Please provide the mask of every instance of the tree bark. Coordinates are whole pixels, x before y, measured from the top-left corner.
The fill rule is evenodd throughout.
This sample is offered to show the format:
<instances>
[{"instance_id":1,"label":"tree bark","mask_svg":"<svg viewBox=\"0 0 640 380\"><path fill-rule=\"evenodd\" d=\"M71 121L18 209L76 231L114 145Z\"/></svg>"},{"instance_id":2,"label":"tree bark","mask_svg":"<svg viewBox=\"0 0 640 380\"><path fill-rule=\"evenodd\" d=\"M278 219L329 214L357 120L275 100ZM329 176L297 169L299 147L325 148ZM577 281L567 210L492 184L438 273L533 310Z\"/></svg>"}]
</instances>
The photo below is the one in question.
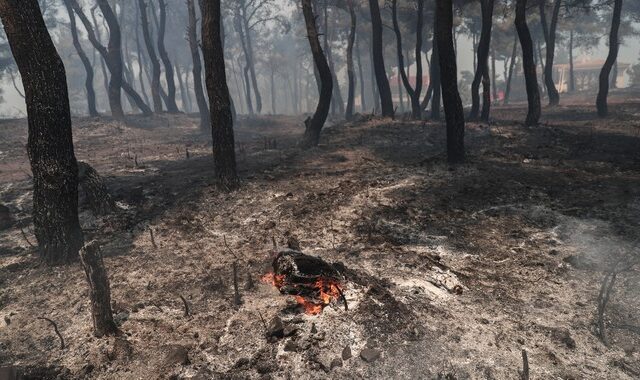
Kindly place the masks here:
<instances>
[{"instance_id":1,"label":"tree bark","mask_svg":"<svg viewBox=\"0 0 640 380\"><path fill-rule=\"evenodd\" d=\"M176 89L174 77L174 69L171 62L165 47L164 38L165 40L166 22L166 5L165 0L159 0L159 8L160 18L157 43L158 47L158 52L165 68L165 79L167 83L167 94L166 101L167 111L170 113L176 113L180 112L176 103Z\"/></svg>"},{"instance_id":2,"label":"tree bark","mask_svg":"<svg viewBox=\"0 0 640 380\"><path fill-rule=\"evenodd\" d=\"M225 65L221 34L221 0L200 0L200 5L202 17L202 48L204 57L206 78L206 85L209 98L213 145L214 167L217 182L224 190L231 190L238 187L239 181L236 170L235 146L234 141L233 120L230 97L226 79Z\"/></svg>"},{"instance_id":3,"label":"tree bark","mask_svg":"<svg viewBox=\"0 0 640 380\"><path fill-rule=\"evenodd\" d=\"M541 21L544 32L544 34L546 45L546 58L544 68L544 78L549 100L549 106L555 106L559 104L560 97L553 78L553 71L555 51L556 36L556 32L561 4L561 0L554 0L551 22L547 32L547 27L545 6L545 2L541 1L539 4Z\"/></svg>"},{"instance_id":4,"label":"tree bark","mask_svg":"<svg viewBox=\"0 0 640 380\"><path fill-rule=\"evenodd\" d=\"M432 87L433 91L432 95L431 114L430 116L432 120L440 120L441 92L441 69L439 49L434 28L434 45L432 55L431 74L431 78L433 85ZM435 23L437 25L437 19Z\"/></svg>"},{"instance_id":5,"label":"tree bark","mask_svg":"<svg viewBox=\"0 0 640 380\"><path fill-rule=\"evenodd\" d=\"M81 260L89 286L90 294L92 319L94 330L94 336L100 337L118 334L118 328L114 321L111 306L111 300L109 280L104 264L100 248L96 242L91 242L82 248L80 255Z\"/></svg>"},{"instance_id":6,"label":"tree bark","mask_svg":"<svg viewBox=\"0 0 640 380\"><path fill-rule=\"evenodd\" d=\"M144 96L145 103L151 104L148 97L144 80L145 71L144 67L142 47L140 43L140 35L139 31L140 27L140 11L139 7L136 7L136 16L135 31L136 35L135 39L138 67L139 73L138 78L141 91L143 98Z\"/></svg>"},{"instance_id":7,"label":"tree bark","mask_svg":"<svg viewBox=\"0 0 640 380\"><path fill-rule=\"evenodd\" d=\"M187 0L188 14L189 23L188 24L187 36L192 58L192 70L194 86L194 91L200 115L200 127L203 131L209 129L211 125L210 113L203 89L202 76L202 65L200 55L199 42L197 34L197 21L194 0Z\"/></svg>"},{"instance_id":8,"label":"tree bark","mask_svg":"<svg viewBox=\"0 0 640 380\"><path fill-rule=\"evenodd\" d=\"M72 39L74 47L83 65L86 73L85 84L89 116L93 117L100 116L96 108L96 98L93 84L94 78L94 72L91 63L83 49L79 39L76 22L75 15L68 0L65 0L64 3L69 16Z\"/></svg>"},{"instance_id":9,"label":"tree bark","mask_svg":"<svg viewBox=\"0 0 640 380\"><path fill-rule=\"evenodd\" d=\"M494 0L481 0L482 27L477 52L477 66L471 88L472 102L472 107L469 116L470 119L477 119L480 111L480 97L478 93L481 81L487 81L487 85L483 82L483 87L491 85L488 76L488 61L491 42L492 21L494 6ZM490 108L490 99L488 103L485 96L483 100L483 107ZM488 112L483 109L483 114ZM489 115L483 115L483 121L485 116ZM484 105L485 102L489 104Z\"/></svg>"},{"instance_id":10,"label":"tree bark","mask_svg":"<svg viewBox=\"0 0 640 380\"><path fill-rule=\"evenodd\" d=\"M622 0L615 0L609 37L609 52L599 76L599 91L597 97L596 105L598 114L601 117L606 117L608 114L608 107L607 100L610 83L609 82L609 77L613 66L617 59L619 48L619 37L618 35L620 26L622 6Z\"/></svg>"},{"instance_id":11,"label":"tree bark","mask_svg":"<svg viewBox=\"0 0 640 380\"><path fill-rule=\"evenodd\" d=\"M186 112L190 111L189 110L189 106L183 79L180 66L177 63L175 66L175 75L178 81L178 82L180 93L182 109Z\"/></svg>"},{"instance_id":12,"label":"tree bark","mask_svg":"<svg viewBox=\"0 0 640 380\"><path fill-rule=\"evenodd\" d=\"M420 101L420 97L422 90L422 61L421 57L422 47L422 39L424 12L424 0L417 0L418 9L417 10L416 35L416 44L415 48L416 66L417 67L415 88L412 87L404 67L404 58L402 52L402 38L398 22L397 11L397 0L392 0L392 15L393 27L396 37L398 60L398 71L405 89L410 99L412 111L412 119L419 120L422 116L422 109Z\"/></svg>"},{"instance_id":13,"label":"tree bark","mask_svg":"<svg viewBox=\"0 0 640 380\"><path fill-rule=\"evenodd\" d=\"M333 89L333 84L332 75L327 60L320 43L313 10L311 0L301 0L303 13L309 42L315 65L319 74L320 82L320 90L318 102L315 112L312 117L305 121L306 126L304 135L302 145L306 147L310 147L318 145L321 131L327 118L330 108Z\"/></svg>"},{"instance_id":14,"label":"tree bark","mask_svg":"<svg viewBox=\"0 0 640 380\"><path fill-rule=\"evenodd\" d=\"M525 122L525 126L534 126L538 125L541 112L540 94L537 81L536 68L534 60L534 52L533 43L526 19L526 14L527 0L517 0L516 7L516 11L515 24L522 49L523 59L523 64L528 102L528 113Z\"/></svg>"},{"instance_id":15,"label":"tree bark","mask_svg":"<svg viewBox=\"0 0 640 380\"><path fill-rule=\"evenodd\" d=\"M385 117L394 117L394 109L389 82L386 74L383 51L383 29L381 15L379 7L378 0L369 0L372 28L372 42L373 62L376 81L380 99L382 115Z\"/></svg>"},{"instance_id":16,"label":"tree bark","mask_svg":"<svg viewBox=\"0 0 640 380\"><path fill-rule=\"evenodd\" d=\"M162 99L160 92L160 80L161 70L159 61L157 57L149 28L149 24L147 12L147 5L145 0L138 0L143 37L151 65L152 70L151 79L152 77L151 86L151 90L153 102L154 112L159 113L163 112Z\"/></svg>"},{"instance_id":17,"label":"tree bark","mask_svg":"<svg viewBox=\"0 0 640 380\"><path fill-rule=\"evenodd\" d=\"M0 17L15 61L22 78L28 117L28 134L27 151L33 175L33 223L41 257L50 264L64 263L76 258L83 243L83 235L78 218L78 168L73 146L71 119L65 69L48 32L37 0L0 0Z\"/></svg>"},{"instance_id":18,"label":"tree bark","mask_svg":"<svg viewBox=\"0 0 640 380\"><path fill-rule=\"evenodd\" d=\"M356 35L356 15L352 0L348 1L348 7L350 18L350 28L347 47L347 66L348 86L347 107L346 105L345 118L350 121L353 118L355 98L355 88L356 84L354 63L353 56L353 52Z\"/></svg>"},{"instance_id":19,"label":"tree bark","mask_svg":"<svg viewBox=\"0 0 640 380\"><path fill-rule=\"evenodd\" d=\"M457 80L457 68L452 29L453 25L453 9L452 0L437 0L436 5L436 24L435 28L441 72L442 92L445 114L447 130L447 152L448 162L453 164L464 162L465 158L464 137L465 123L462 102L458 91Z\"/></svg>"}]
</instances>

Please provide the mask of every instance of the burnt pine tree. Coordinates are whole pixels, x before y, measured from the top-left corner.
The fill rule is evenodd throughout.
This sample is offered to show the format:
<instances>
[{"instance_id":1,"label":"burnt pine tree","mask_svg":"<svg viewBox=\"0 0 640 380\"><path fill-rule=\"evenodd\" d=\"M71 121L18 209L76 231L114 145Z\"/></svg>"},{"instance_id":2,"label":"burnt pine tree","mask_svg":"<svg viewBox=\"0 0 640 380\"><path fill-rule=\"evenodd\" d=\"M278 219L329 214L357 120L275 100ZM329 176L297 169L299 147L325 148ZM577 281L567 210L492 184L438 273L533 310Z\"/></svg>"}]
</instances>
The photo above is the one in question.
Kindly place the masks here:
<instances>
[{"instance_id":1,"label":"burnt pine tree","mask_svg":"<svg viewBox=\"0 0 640 380\"><path fill-rule=\"evenodd\" d=\"M179 111L176 101L176 88L174 78L174 69L167 52L164 43L166 27L166 5L165 0L159 0L159 5L160 19L158 33L158 52L165 68L165 79L167 83L167 95L165 100L168 112L171 113L178 113Z\"/></svg>"},{"instance_id":2,"label":"burnt pine tree","mask_svg":"<svg viewBox=\"0 0 640 380\"><path fill-rule=\"evenodd\" d=\"M523 65L528 102L528 111L525 123L526 126L534 126L538 124L541 113L541 108L540 95L538 87L535 61L534 56L533 43L529 29L527 25L526 16L527 0L517 0L516 4L515 23L522 50L523 60Z\"/></svg>"},{"instance_id":3,"label":"burnt pine tree","mask_svg":"<svg viewBox=\"0 0 640 380\"><path fill-rule=\"evenodd\" d=\"M402 38L397 15L397 0L392 0L392 17L393 27L396 37L398 61L398 70L402 80L403 85L409 96L412 110L412 118L417 120L421 118L422 112L420 97L422 90L422 61L421 56L423 39L422 38L424 14L424 0L417 0L416 47L415 45L416 67L416 81L415 88L411 86L410 82L405 69L404 58L402 51Z\"/></svg>"},{"instance_id":4,"label":"burnt pine tree","mask_svg":"<svg viewBox=\"0 0 640 380\"><path fill-rule=\"evenodd\" d=\"M203 131L210 128L210 112L204 93L202 81L202 67L200 55L199 42L197 32L197 21L194 0L187 0L188 16L188 20L187 37L192 57L192 68L194 84L194 90L199 111L200 117L200 126Z\"/></svg>"},{"instance_id":5,"label":"burnt pine tree","mask_svg":"<svg viewBox=\"0 0 640 380\"><path fill-rule=\"evenodd\" d=\"M555 85L553 78L553 65L555 53L556 33L560 9L562 0L554 0L551 22L548 26L545 7L546 3L545 1L540 1L539 6L541 23L546 44L546 53L544 71L544 79L549 101L549 106L555 106L559 104L560 98L559 93Z\"/></svg>"},{"instance_id":6,"label":"burnt pine tree","mask_svg":"<svg viewBox=\"0 0 640 380\"><path fill-rule=\"evenodd\" d=\"M75 15L68 0L64 0L65 7L69 16L72 39L74 47L84 67L86 74L85 81L85 85L89 115L93 117L100 116L96 108L96 98L93 84L94 78L94 74L93 67L82 47L79 39Z\"/></svg>"},{"instance_id":7,"label":"burnt pine tree","mask_svg":"<svg viewBox=\"0 0 640 380\"><path fill-rule=\"evenodd\" d=\"M491 42L492 21L494 8L494 0L481 0L481 13L482 25L480 39L477 50L477 65L471 89L472 101L472 107L469 116L470 119L477 119L480 111L480 98L478 93L481 80L485 89L484 94L489 94L488 90L491 85L489 79L489 68L488 61ZM482 121L488 121L491 99L483 96L483 110Z\"/></svg>"},{"instance_id":8,"label":"burnt pine tree","mask_svg":"<svg viewBox=\"0 0 640 380\"><path fill-rule=\"evenodd\" d=\"M374 72L381 104L382 115L386 117L394 117L394 110L390 87L385 68L383 50L383 26L379 7L378 0L369 0L372 28L372 49Z\"/></svg>"},{"instance_id":9,"label":"burnt pine tree","mask_svg":"<svg viewBox=\"0 0 640 380\"><path fill-rule=\"evenodd\" d=\"M78 218L78 167L74 153L68 93L65 70L64 66L49 35L37 0L0 0L0 17L14 58L22 77L28 116L28 138L27 149L33 175L33 220L40 253L46 262L53 264L67 262L77 257L79 250L83 244L83 235Z\"/></svg>"},{"instance_id":10,"label":"burnt pine tree","mask_svg":"<svg viewBox=\"0 0 640 380\"><path fill-rule=\"evenodd\" d=\"M218 183L225 190L233 190L239 185L239 181L236 170L235 146L234 141L233 120L230 97L226 79L225 65L221 31L221 0L200 0L200 5L202 17L202 47L205 65L206 85L209 98L215 175Z\"/></svg>"},{"instance_id":11,"label":"burnt pine tree","mask_svg":"<svg viewBox=\"0 0 640 380\"><path fill-rule=\"evenodd\" d=\"M151 65L152 72L151 73L151 89L154 111L160 114L163 110L161 93L160 88L160 80L161 70L159 61L155 52L155 49L151 37L147 12L147 5L145 0L138 0L138 4L143 37Z\"/></svg>"},{"instance_id":12,"label":"burnt pine tree","mask_svg":"<svg viewBox=\"0 0 640 380\"><path fill-rule=\"evenodd\" d=\"M313 57L314 63L318 73L320 92L317 106L313 116L305 121L306 127L302 143L303 146L309 147L318 145L321 130L327 118L330 109L333 90L333 83L332 76L328 62L320 44L318 32L315 20L316 20L310 0L301 0L303 13L307 31L307 36Z\"/></svg>"},{"instance_id":13,"label":"burnt pine tree","mask_svg":"<svg viewBox=\"0 0 640 380\"><path fill-rule=\"evenodd\" d=\"M350 17L350 26L347 50L347 63L348 85L348 89L347 104L345 114L345 119L350 120L353 118L355 93L355 72L353 56L353 52L356 36L356 14L353 3L353 0L347 0L347 5Z\"/></svg>"},{"instance_id":14,"label":"burnt pine tree","mask_svg":"<svg viewBox=\"0 0 640 380\"><path fill-rule=\"evenodd\" d=\"M464 139L465 125L463 108L457 85L457 68L453 37L453 9L452 0L436 0L436 18L435 31L440 67L442 98L444 106L447 132L447 152L448 162L453 164L464 162L465 156Z\"/></svg>"},{"instance_id":15,"label":"burnt pine tree","mask_svg":"<svg viewBox=\"0 0 640 380\"><path fill-rule=\"evenodd\" d=\"M601 117L606 117L608 114L608 107L607 100L610 83L609 78L612 68L616 61L619 49L619 38L618 34L620 26L622 6L623 0L615 0L609 39L609 52L599 76L599 91L597 97L596 105L598 114Z\"/></svg>"}]
</instances>

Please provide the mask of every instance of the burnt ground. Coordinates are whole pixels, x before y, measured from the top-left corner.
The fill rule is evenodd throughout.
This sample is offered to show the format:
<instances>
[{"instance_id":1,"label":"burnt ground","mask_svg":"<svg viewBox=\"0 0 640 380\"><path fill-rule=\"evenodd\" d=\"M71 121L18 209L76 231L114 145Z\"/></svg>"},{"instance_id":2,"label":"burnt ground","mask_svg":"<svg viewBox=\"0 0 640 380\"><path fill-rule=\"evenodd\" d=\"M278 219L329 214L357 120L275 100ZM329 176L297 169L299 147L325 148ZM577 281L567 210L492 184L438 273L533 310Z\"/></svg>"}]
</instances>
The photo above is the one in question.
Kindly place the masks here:
<instances>
[{"instance_id":1,"label":"burnt ground","mask_svg":"<svg viewBox=\"0 0 640 380\"><path fill-rule=\"evenodd\" d=\"M491 125L470 123L467 130L468 164L448 167L443 152L445 132L441 123L375 119L336 124L325 130L320 147L303 152L294 145L301 132L302 117L265 117L258 120L241 120L237 128L238 156L243 186L231 194L220 193L212 183L209 136L197 132L196 119L185 116L131 117L126 125L103 119L74 119L77 157L92 164L104 177L119 206L116 213L100 218L83 209L81 217L87 240L100 241L111 280L114 309L123 334L117 338L92 338L87 285L80 264L50 268L40 263L34 253L30 222L31 190L25 148L25 120L0 122L0 201L13 212L17 225L0 233L0 366L22 368L47 378L144 379L164 378L225 379L265 378L286 379L515 379L522 366L521 350L527 350L533 379L630 379L640 377L640 278L638 271L620 275L606 314L609 347L595 336L596 301L604 272L619 253L633 249L640 232L640 103L629 102L612 105L612 118L600 121L590 105L546 109L541 127L523 128L523 107L497 108ZM295 235L305 253L345 265L348 312L338 304L316 317L299 313L292 300L258 279L269 271L274 239L279 248ZM265 326L277 315L294 335L280 339L266 339ZM238 259L243 305L233 306L232 262ZM41 316L55 320L66 344L64 350L50 325ZM348 345L353 357L339 360ZM181 295L187 302L190 314L186 317Z\"/></svg>"}]
</instances>

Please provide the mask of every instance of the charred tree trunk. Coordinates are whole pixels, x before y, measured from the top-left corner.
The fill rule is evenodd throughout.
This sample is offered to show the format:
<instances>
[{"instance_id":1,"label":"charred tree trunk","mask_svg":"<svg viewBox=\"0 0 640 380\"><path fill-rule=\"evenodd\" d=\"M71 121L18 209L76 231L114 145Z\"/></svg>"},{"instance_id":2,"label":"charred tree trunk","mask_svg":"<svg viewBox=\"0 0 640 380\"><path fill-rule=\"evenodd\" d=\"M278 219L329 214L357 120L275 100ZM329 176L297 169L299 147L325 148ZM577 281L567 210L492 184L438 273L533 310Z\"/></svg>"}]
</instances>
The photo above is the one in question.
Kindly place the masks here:
<instances>
[{"instance_id":1,"label":"charred tree trunk","mask_svg":"<svg viewBox=\"0 0 640 380\"><path fill-rule=\"evenodd\" d=\"M491 87L488 75L488 61L491 42L492 21L494 6L494 0L481 0L482 26L477 52L477 66L471 88L472 102L472 107L469 116L470 119L477 119L480 111L480 103L479 88L482 80L483 86ZM490 100L486 106L487 100L485 96L483 99L483 114L485 113L484 107L490 108ZM485 81L489 83L484 83ZM488 114L488 109L486 112ZM485 119L483 115L483 120Z\"/></svg>"},{"instance_id":2,"label":"charred tree trunk","mask_svg":"<svg viewBox=\"0 0 640 380\"><path fill-rule=\"evenodd\" d=\"M0 0L0 17L14 58L22 78L28 117L28 135L27 150L33 175L33 221L40 254L46 262L53 264L67 262L77 257L79 249L83 246L83 235L78 218L78 170L73 145L70 111L65 69L48 32L37 0Z\"/></svg>"},{"instance_id":3,"label":"charred tree trunk","mask_svg":"<svg viewBox=\"0 0 640 380\"><path fill-rule=\"evenodd\" d=\"M347 107L346 105L345 118L348 120L353 119L355 98L355 88L356 84L354 63L353 56L353 52L356 36L356 13L353 4L350 0L348 3L348 7L350 18L350 27L347 50L347 66L348 86Z\"/></svg>"},{"instance_id":4,"label":"charred tree trunk","mask_svg":"<svg viewBox=\"0 0 640 380\"><path fill-rule=\"evenodd\" d=\"M431 79L433 83L432 105L431 110L431 114L430 116L432 120L440 120L441 92L441 69L439 49L436 38L435 33L434 34L434 41L432 58L431 71Z\"/></svg>"},{"instance_id":5,"label":"charred tree trunk","mask_svg":"<svg viewBox=\"0 0 640 380\"><path fill-rule=\"evenodd\" d=\"M197 32L197 21L194 0L187 0L189 23L188 25L187 36L191 53L193 66L192 70L193 74L194 90L200 116L200 126L202 130L206 130L210 128L210 113L203 89L202 76L202 65L200 56L199 43Z\"/></svg>"},{"instance_id":6,"label":"charred tree trunk","mask_svg":"<svg viewBox=\"0 0 640 380\"><path fill-rule=\"evenodd\" d=\"M323 51L318 37L318 33L315 20L316 20L310 0L301 0L308 38L315 65L319 74L320 82L320 90L318 102L315 112L312 117L305 121L306 126L302 144L303 146L310 147L318 145L321 131L330 110L333 87L332 75L325 55Z\"/></svg>"},{"instance_id":7,"label":"charred tree trunk","mask_svg":"<svg viewBox=\"0 0 640 380\"><path fill-rule=\"evenodd\" d=\"M165 69L165 79L167 83L167 94L166 101L167 111L170 113L176 113L180 112L176 103L176 89L174 77L174 69L165 48L165 43L164 43L166 27L166 5L165 0L159 0L159 8L160 18L158 34L158 40L157 42L159 54Z\"/></svg>"},{"instance_id":8,"label":"charred tree trunk","mask_svg":"<svg viewBox=\"0 0 640 380\"><path fill-rule=\"evenodd\" d=\"M569 49L569 92L571 93L575 92L576 88L575 83L574 58L573 54L574 46L574 33L573 28L570 32L569 45L568 51Z\"/></svg>"},{"instance_id":9,"label":"charred tree trunk","mask_svg":"<svg viewBox=\"0 0 640 380\"><path fill-rule=\"evenodd\" d=\"M96 242L91 242L81 249L80 256L89 286L92 314L92 319L94 330L94 336L99 337L114 335L118 334L118 328L114 321L111 306L111 300L109 280L104 264L100 249Z\"/></svg>"},{"instance_id":10,"label":"charred tree trunk","mask_svg":"<svg viewBox=\"0 0 640 380\"><path fill-rule=\"evenodd\" d=\"M149 28L149 24L147 12L147 6L145 0L138 0L143 36L143 37L151 65L152 71L151 75L152 79L151 84L151 91L153 102L154 111L157 113L161 113L163 111L162 100L160 93L160 78L161 72L159 60L158 60L152 40Z\"/></svg>"},{"instance_id":11,"label":"charred tree trunk","mask_svg":"<svg viewBox=\"0 0 640 380\"><path fill-rule=\"evenodd\" d=\"M359 39L357 36L355 42L356 51L356 55L358 67L359 82L360 92L360 101L361 105L360 109L362 113L366 112L365 86L362 63L361 52L359 46Z\"/></svg>"},{"instance_id":12,"label":"charred tree trunk","mask_svg":"<svg viewBox=\"0 0 640 380\"><path fill-rule=\"evenodd\" d=\"M369 69L370 79L370 84L372 91L372 95L374 102L374 114L380 110L380 98L378 95L378 88L376 84L374 65L373 49L370 45L369 53L370 57L370 65Z\"/></svg>"},{"instance_id":13,"label":"charred tree trunk","mask_svg":"<svg viewBox=\"0 0 640 380\"><path fill-rule=\"evenodd\" d=\"M180 92L182 107L183 111L185 112L189 112L189 106L183 78L180 66L176 64L175 67L175 73L178 81Z\"/></svg>"},{"instance_id":14,"label":"charred tree trunk","mask_svg":"<svg viewBox=\"0 0 640 380\"><path fill-rule=\"evenodd\" d=\"M539 5L541 21L544 32L546 47L546 56L544 68L544 79L549 101L549 106L555 106L559 104L559 94L553 78L553 68L555 52L556 32L561 4L561 0L555 0L552 13L551 24L547 27L545 4L542 0Z\"/></svg>"},{"instance_id":15,"label":"charred tree trunk","mask_svg":"<svg viewBox=\"0 0 640 380\"><path fill-rule=\"evenodd\" d=\"M516 34L514 37L514 41L509 65L508 76L507 76L504 100L503 104L506 105L509 103L510 94L513 75L516 64L517 56L517 47L518 37Z\"/></svg>"},{"instance_id":16,"label":"charred tree trunk","mask_svg":"<svg viewBox=\"0 0 640 380\"><path fill-rule=\"evenodd\" d=\"M68 0L65 0L65 5L70 21L70 28L73 44L76 51L85 69L86 74L85 85L88 107L88 112L91 117L100 116L96 108L96 98L93 84L94 78L94 73L92 65L81 45L78 34L75 16L70 4Z\"/></svg>"},{"instance_id":17,"label":"charred tree trunk","mask_svg":"<svg viewBox=\"0 0 640 380\"><path fill-rule=\"evenodd\" d=\"M381 104L382 115L386 117L394 117L394 110L390 87L385 68L383 50L383 29L381 15L378 3L378 0L369 0L372 28L372 43L373 63L375 72L375 76Z\"/></svg>"},{"instance_id":18,"label":"charred tree trunk","mask_svg":"<svg viewBox=\"0 0 640 380\"><path fill-rule=\"evenodd\" d=\"M235 145L234 141L233 120L230 97L226 79L225 65L221 34L221 0L201 0L200 5L202 17L202 47L205 65L207 91L209 96L213 145L214 166L216 179L222 188L228 190L234 189L239 185L239 181L236 170Z\"/></svg>"},{"instance_id":19,"label":"charred tree trunk","mask_svg":"<svg viewBox=\"0 0 640 380\"><path fill-rule=\"evenodd\" d=\"M451 0L437 0L436 5L436 22L435 27L441 73L442 91L447 130L447 155L449 163L459 163L464 162L465 157L464 140L464 133L465 125L463 108L457 85L457 68L452 29L453 25L453 6Z\"/></svg>"},{"instance_id":20,"label":"charred tree trunk","mask_svg":"<svg viewBox=\"0 0 640 380\"><path fill-rule=\"evenodd\" d=\"M415 88L412 87L404 66L404 58L402 52L402 39L397 14L397 0L392 0L392 12L393 26L396 37L398 60L398 71L405 89L410 99L413 119L418 120L422 118L422 108L420 102L420 97L422 90L422 61L421 57L422 45L422 38L424 11L424 0L417 0L418 9L417 10L416 37L415 55L416 59L416 81Z\"/></svg>"},{"instance_id":21,"label":"charred tree trunk","mask_svg":"<svg viewBox=\"0 0 640 380\"><path fill-rule=\"evenodd\" d=\"M111 73L108 95L112 116L117 119L124 119L121 95L123 79L123 67L121 49L121 37L119 25L111 7L107 0L97 0L97 3L109 27L109 40L105 59L109 68Z\"/></svg>"},{"instance_id":22,"label":"charred tree trunk","mask_svg":"<svg viewBox=\"0 0 640 380\"><path fill-rule=\"evenodd\" d=\"M606 117L608 114L608 107L607 100L609 88L609 77L613 66L617 59L619 48L619 37L618 35L620 26L622 6L622 0L615 0L612 18L611 28L609 38L609 52L602 69L599 78L599 91L597 97L596 105L598 114L601 117Z\"/></svg>"},{"instance_id":23,"label":"charred tree trunk","mask_svg":"<svg viewBox=\"0 0 640 380\"><path fill-rule=\"evenodd\" d=\"M78 174L80 193L81 204L82 206L86 205L95 215L106 215L116 211L116 204L110 194L104 181L97 171L87 163L80 161L78 164Z\"/></svg>"},{"instance_id":24,"label":"charred tree trunk","mask_svg":"<svg viewBox=\"0 0 640 380\"><path fill-rule=\"evenodd\" d=\"M491 56L491 79L492 101L495 102L498 98L497 86L496 67L496 56L495 49L492 45Z\"/></svg>"},{"instance_id":25,"label":"charred tree trunk","mask_svg":"<svg viewBox=\"0 0 640 380\"><path fill-rule=\"evenodd\" d=\"M515 24L522 49L523 59L523 64L528 102L528 113L525 122L525 126L534 126L538 125L541 112L540 94L537 81L536 68L534 57L534 50L533 43L526 19L526 14L527 0L517 0L516 7L516 11Z\"/></svg>"}]
</instances>

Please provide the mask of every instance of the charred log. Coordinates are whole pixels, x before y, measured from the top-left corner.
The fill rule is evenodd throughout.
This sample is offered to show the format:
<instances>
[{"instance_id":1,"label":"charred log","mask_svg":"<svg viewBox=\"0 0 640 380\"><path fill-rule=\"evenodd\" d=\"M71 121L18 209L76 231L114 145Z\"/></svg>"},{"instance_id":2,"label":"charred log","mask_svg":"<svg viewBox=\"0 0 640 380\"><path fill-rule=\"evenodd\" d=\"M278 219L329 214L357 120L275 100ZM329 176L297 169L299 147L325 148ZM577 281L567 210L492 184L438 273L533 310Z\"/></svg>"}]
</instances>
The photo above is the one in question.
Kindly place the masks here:
<instances>
[{"instance_id":1,"label":"charred log","mask_svg":"<svg viewBox=\"0 0 640 380\"><path fill-rule=\"evenodd\" d=\"M114 335L118 333L118 329L114 321L111 306L111 301L109 280L107 274L103 261L99 246L96 242L91 242L84 246L80 252L80 257L86 276L89 285L94 333L96 337Z\"/></svg>"}]
</instances>

